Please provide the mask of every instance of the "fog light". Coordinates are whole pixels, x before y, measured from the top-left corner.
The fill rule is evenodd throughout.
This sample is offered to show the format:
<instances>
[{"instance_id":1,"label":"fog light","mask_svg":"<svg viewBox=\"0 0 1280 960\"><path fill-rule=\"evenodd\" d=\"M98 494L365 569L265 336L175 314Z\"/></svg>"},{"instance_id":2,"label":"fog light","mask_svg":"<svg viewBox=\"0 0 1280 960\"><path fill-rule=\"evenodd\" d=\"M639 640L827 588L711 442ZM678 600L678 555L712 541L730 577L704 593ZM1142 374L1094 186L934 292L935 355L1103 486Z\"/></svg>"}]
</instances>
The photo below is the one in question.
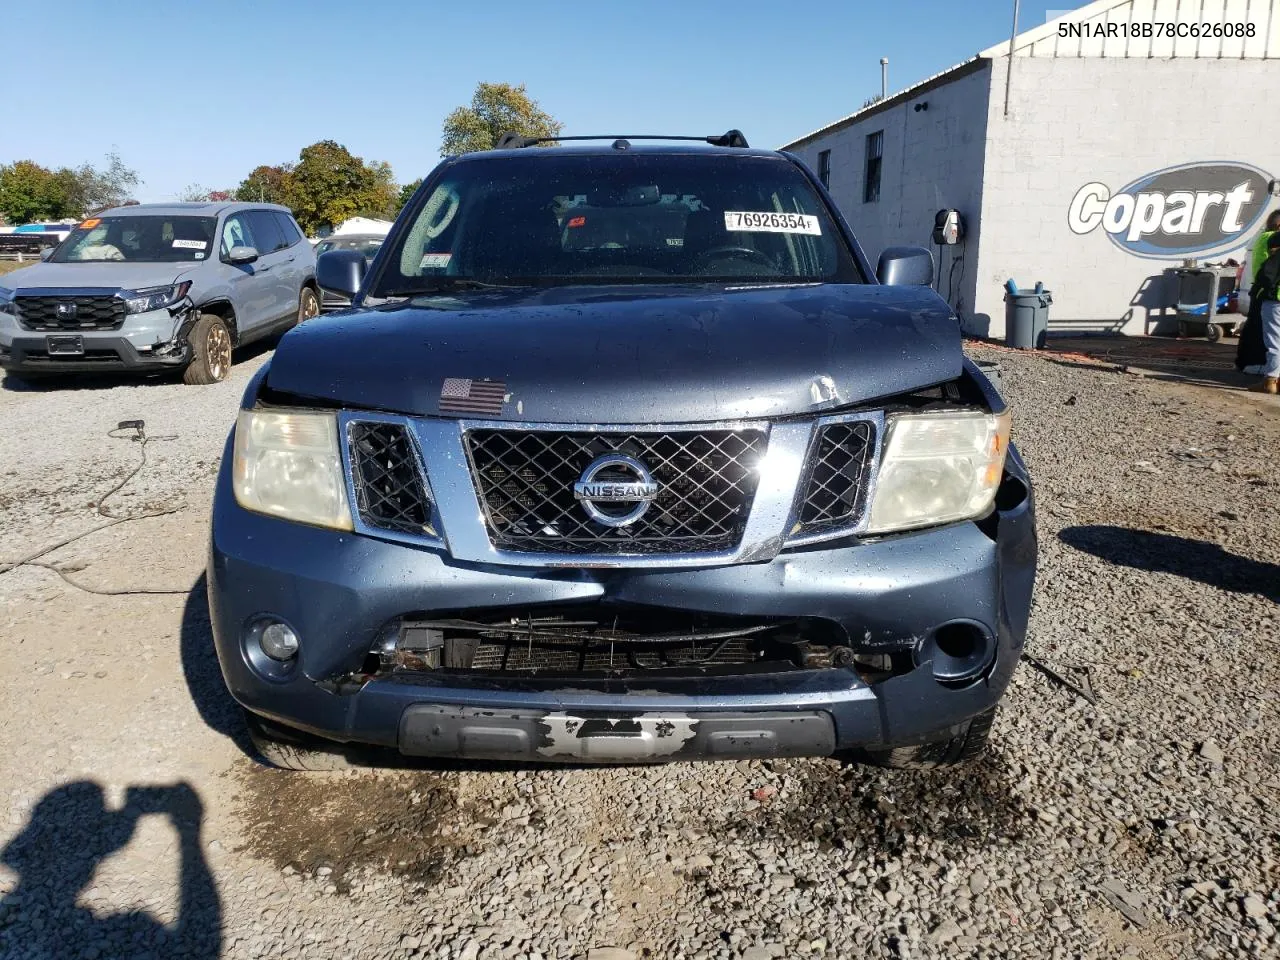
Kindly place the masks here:
<instances>
[{"instance_id":1,"label":"fog light","mask_svg":"<svg viewBox=\"0 0 1280 960\"><path fill-rule=\"evenodd\" d=\"M294 631L286 623L276 621L270 623L262 630L259 640L263 652L273 659L279 661L286 661L292 659L298 651L299 641Z\"/></svg>"}]
</instances>

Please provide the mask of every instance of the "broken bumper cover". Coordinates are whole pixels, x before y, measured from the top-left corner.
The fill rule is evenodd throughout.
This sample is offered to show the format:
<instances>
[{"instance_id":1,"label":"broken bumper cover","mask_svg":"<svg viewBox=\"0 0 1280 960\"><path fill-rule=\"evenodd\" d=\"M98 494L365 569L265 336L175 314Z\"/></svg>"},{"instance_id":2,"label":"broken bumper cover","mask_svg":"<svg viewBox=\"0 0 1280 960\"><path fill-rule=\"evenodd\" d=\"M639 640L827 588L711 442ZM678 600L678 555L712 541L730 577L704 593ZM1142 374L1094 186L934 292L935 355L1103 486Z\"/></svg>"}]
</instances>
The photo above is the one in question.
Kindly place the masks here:
<instances>
[{"instance_id":1,"label":"broken bumper cover","mask_svg":"<svg viewBox=\"0 0 1280 960\"><path fill-rule=\"evenodd\" d=\"M228 449L215 497L208 588L216 648L227 685L239 704L270 719L336 740L394 747L407 755L602 762L828 754L856 746L897 746L944 738L969 718L994 706L1006 689L1024 643L1037 552L1030 494L980 526L970 522L882 539L785 552L769 562L682 570L519 569L456 563L437 551L296 524L246 512L235 503L230 487ZM348 692L325 681L358 665L388 621L410 612L469 609L510 610L580 601L741 616L822 618L839 624L856 644L924 636L939 624L960 620L981 625L994 641L993 663L981 678L962 687L938 682L929 662L870 684L851 668L749 670L673 676L659 671L640 675L560 678L461 671L415 671L379 676ZM269 679L255 670L245 648L246 627L265 613L286 620L301 639L295 668ZM1026 480L1015 454L1009 469Z\"/></svg>"},{"instance_id":2,"label":"broken bumper cover","mask_svg":"<svg viewBox=\"0 0 1280 960\"><path fill-rule=\"evenodd\" d=\"M192 350L186 339L186 334L199 316L188 300L176 306L128 316L120 330L70 330L55 332L34 332L21 327L11 320L0 326L0 368L17 372L80 373L103 371L139 371L185 367L192 359ZM48 336L79 336L83 345L83 354L50 353Z\"/></svg>"}]
</instances>

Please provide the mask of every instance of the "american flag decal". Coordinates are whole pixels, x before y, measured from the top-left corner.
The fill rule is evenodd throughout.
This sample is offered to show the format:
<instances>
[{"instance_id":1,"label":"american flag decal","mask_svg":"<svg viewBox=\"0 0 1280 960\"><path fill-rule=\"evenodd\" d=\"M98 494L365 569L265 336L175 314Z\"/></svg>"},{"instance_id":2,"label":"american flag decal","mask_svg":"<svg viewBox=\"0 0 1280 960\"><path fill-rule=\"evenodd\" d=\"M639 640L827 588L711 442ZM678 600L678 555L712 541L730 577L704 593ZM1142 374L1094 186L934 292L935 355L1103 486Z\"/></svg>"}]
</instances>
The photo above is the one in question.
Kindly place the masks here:
<instances>
[{"instance_id":1,"label":"american flag decal","mask_svg":"<svg viewBox=\"0 0 1280 960\"><path fill-rule=\"evenodd\" d=\"M440 413L468 413L497 414L501 413L506 397L506 386L504 381L478 380L463 378L446 378L443 382L440 395L439 408Z\"/></svg>"}]
</instances>

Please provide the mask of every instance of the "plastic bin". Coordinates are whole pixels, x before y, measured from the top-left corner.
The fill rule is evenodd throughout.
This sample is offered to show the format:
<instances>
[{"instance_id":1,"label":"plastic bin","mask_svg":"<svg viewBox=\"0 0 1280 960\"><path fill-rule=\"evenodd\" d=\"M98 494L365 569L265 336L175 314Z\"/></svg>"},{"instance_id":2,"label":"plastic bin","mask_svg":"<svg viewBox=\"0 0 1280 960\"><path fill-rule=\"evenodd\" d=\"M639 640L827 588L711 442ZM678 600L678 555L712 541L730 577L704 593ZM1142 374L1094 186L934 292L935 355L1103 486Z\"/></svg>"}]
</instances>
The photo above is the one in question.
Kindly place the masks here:
<instances>
[{"instance_id":1,"label":"plastic bin","mask_svg":"<svg viewBox=\"0 0 1280 960\"><path fill-rule=\"evenodd\" d=\"M1052 294L1049 290L1031 291L1020 291L1014 292L1006 291L1006 343L1012 347L1022 349L1040 349L1044 347L1047 331L1049 307L1052 302Z\"/></svg>"}]
</instances>

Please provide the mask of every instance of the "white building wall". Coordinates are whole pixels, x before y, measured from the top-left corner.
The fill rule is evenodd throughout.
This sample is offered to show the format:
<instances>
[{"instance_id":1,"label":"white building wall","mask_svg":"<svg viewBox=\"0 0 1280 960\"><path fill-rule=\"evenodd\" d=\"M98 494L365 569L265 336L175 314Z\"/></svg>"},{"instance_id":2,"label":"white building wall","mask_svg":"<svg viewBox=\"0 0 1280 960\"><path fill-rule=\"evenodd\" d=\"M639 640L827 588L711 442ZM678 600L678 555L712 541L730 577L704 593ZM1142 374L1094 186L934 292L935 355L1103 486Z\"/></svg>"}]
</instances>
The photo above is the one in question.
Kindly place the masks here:
<instances>
[{"instance_id":1,"label":"white building wall","mask_svg":"<svg viewBox=\"0 0 1280 960\"><path fill-rule=\"evenodd\" d=\"M930 240L935 212L941 208L959 209L970 231L963 248L944 248L941 257L941 292L963 316L973 308L976 284L975 256L983 229L979 217L983 193L983 168L990 82L990 62L980 62L967 74L930 90L926 84L900 102L881 109L791 149L817 173L819 152L831 150L830 190L838 206L851 225L873 267L884 247L901 244L923 245L938 253ZM880 200L863 203L867 135L884 131ZM919 103L927 103L927 110L914 110Z\"/></svg>"},{"instance_id":2,"label":"white building wall","mask_svg":"<svg viewBox=\"0 0 1280 960\"><path fill-rule=\"evenodd\" d=\"M1276 106L1280 85L1280 63L1263 59L1181 59L1039 57L1015 56L1009 118L1004 117L1005 56L992 62L980 246L976 270L976 314L969 326L974 333L1003 336L1003 282L1011 277L1024 287L1040 280L1053 292L1052 329L1149 333L1171 293L1164 269L1179 262L1142 259L1116 247L1102 229L1080 236L1069 230L1066 217L1072 197L1083 184L1097 180L1116 190L1147 173L1179 164L1210 160L1239 161L1280 177L1280 113Z\"/></svg>"}]
</instances>

